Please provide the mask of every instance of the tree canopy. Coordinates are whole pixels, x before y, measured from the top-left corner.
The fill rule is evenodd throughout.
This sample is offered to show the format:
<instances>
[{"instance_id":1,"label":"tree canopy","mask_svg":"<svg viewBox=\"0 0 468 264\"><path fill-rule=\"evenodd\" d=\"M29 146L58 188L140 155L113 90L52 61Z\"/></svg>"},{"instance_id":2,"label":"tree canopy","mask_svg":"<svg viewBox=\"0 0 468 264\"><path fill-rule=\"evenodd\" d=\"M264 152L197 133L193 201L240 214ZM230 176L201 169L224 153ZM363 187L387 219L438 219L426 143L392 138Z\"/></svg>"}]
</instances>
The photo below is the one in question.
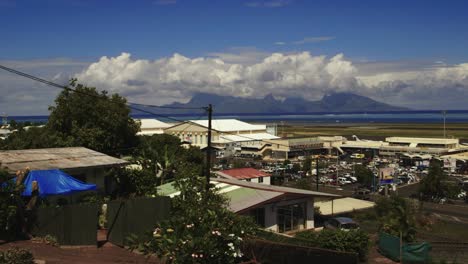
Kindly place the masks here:
<instances>
[{"instance_id":1,"label":"tree canopy","mask_svg":"<svg viewBox=\"0 0 468 264\"><path fill-rule=\"evenodd\" d=\"M456 196L460 192L460 188L455 184L451 183L448 178L448 176L443 170L439 161L433 160L430 164L428 175L422 178L420 185L419 191L423 199L435 200L445 198L452 198Z\"/></svg>"},{"instance_id":2,"label":"tree canopy","mask_svg":"<svg viewBox=\"0 0 468 264\"><path fill-rule=\"evenodd\" d=\"M358 182L363 185L367 187L371 187L373 183L373 177L375 177L372 171L364 166L362 165L355 165L354 170L354 172Z\"/></svg>"},{"instance_id":3,"label":"tree canopy","mask_svg":"<svg viewBox=\"0 0 468 264\"><path fill-rule=\"evenodd\" d=\"M142 196L155 195L157 192L157 186L173 180L177 174L180 174L180 168L184 166L189 166L199 175L203 173L204 156L200 149L196 147L185 148L181 146L180 141L177 137L166 134L156 134L151 136L142 136L139 141L139 145L134 152L133 162L138 165L138 169L121 169L114 173L120 189L117 191L119 196L124 196L131 195Z\"/></svg>"},{"instance_id":4,"label":"tree canopy","mask_svg":"<svg viewBox=\"0 0 468 264\"><path fill-rule=\"evenodd\" d=\"M130 117L130 110L126 103L126 99L117 94L110 95L105 91L99 92L94 88L78 84L76 79L72 79L69 86L75 90L68 89L61 92L55 100L55 104L49 107L50 114L49 119L45 127L41 127L31 128L27 130L19 128L18 132L12 133L2 144L2 149L20 149L54 147L82 146L111 155L115 155L127 152L131 148L135 147L137 143L137 138L136 134L139 129L139 124Z\"/></svg>"}]
</instances>

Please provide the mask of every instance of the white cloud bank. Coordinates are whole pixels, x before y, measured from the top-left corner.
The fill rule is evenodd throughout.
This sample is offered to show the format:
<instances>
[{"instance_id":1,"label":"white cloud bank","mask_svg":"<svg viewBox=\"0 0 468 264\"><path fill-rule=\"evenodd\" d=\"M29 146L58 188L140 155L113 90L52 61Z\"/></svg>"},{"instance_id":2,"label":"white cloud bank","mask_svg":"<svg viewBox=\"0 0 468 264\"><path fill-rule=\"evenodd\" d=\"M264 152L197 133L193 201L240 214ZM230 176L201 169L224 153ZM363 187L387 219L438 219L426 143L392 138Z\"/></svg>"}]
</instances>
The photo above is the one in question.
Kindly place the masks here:
<instances>
[{"instance_id":1,"label":"white cloud bank","mask_svg":"<svg viewBox=\"0 0 468 264\"><path fill-rule=\"evenodd\" d=\"M307 52L289 55L278 53L271 54L259 62L249 65L238 63L228 63L220 58L188 58L176 53L170 57L153 61L132 59L129 53L125 53L113 58L103 57L97 62L92 64L85 70L76 76L79 81L128 96L146 103L167 103L183 99L188 100L195 92L202 92L245 97L262 97L271 93L277 96L298 96L316 100L329 91L340 91L355 90L358 86L358 82L355 78L357 71L350 61L345 60L341 53L331 58L323 56L313 56ZM223 54L222 58L229 57Z\"/></svg>"},{"instance_id":2,"label":"white cloud bank","mask_svg":"<svg viewBox=\"0 0 468 264\"><path fill-rule=\"evenodd\" d=\"M206 57L190 58L177 54L156 60L134 59L127 52L115 57L103 57L93 63L62 59L38 61L0 61L0 63L46 79L65 84L70 77L75 76L81 83L124 95L132 102L151 104L163 104L188 101L196 92L203 92L244 97L261 98L270 93L278 97L300 97L314 101L331 92L351 92L367 96L386 103L418 109L468 109L468 63L449 65L439 62L424 63L420 62L353 62L340 54L333 56L316 56L306 52L292 54L278 53L268 53L252 49L235 49L221 53L209 53ZM11 115L26 114L47 114L47 110L60 90L5 72L0 72L1 84L0 111Z\"/></svg>"},{"instance_id":3,"label":"white cloud bank","mask_svg":"<svg viewBox=\"0 0 468 264\"><path fill-rule=\"evenodd\" d=\"M138 59L132 59L130 54L124 53L116 57L103 57L76 76L80 81L107 90L120 93L139 103L163 104L175 101L188 101L194 93L203 92L244 97L262 97L270 93L279 97L288 97L297 96L312 100L319 99L326 93L349 91L392 104L418 109L440 108L453 109L468 109L468 63L452 66L436 63L425 68L397 71L366 74L364 66L352 63L341 54L332 57L314 56L307 52L293 54L276 53L265 55L254 63L243 63L240 54L212 53L212 57L189 58L179 54L153 61Z\"/></svg>"}]
</instances>

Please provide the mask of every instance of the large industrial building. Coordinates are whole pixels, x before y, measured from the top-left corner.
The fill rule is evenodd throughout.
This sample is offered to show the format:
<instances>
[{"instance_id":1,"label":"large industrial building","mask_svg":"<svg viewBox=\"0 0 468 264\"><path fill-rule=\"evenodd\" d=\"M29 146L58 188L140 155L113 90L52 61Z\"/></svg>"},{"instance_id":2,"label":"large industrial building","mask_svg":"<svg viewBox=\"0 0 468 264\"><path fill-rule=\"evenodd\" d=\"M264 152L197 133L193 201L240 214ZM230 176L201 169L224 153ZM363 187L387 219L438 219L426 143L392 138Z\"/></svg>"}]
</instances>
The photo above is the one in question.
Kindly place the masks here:
<instances>
[{"instance_id":1,"label":"large industrial building","mask_svg":"<svg viewBox=\"0 0 468 264\"><path fill-rule=\"evenodd\" d=\"M278 139L280 137L267 133L267 125L257 125L251 124L234 119L214 119L212 122L212 140L213 146L217 151L218 156L229 156L240 152L242 148L246 148L261 149L264 144L264 140ZM187 142L194 146L197 146L203 149L207 146L208 138L208 120L190 120L171 127L164 130L165 134L170 134L180 138L182 141Z\"/></svg>"}]
</instances>

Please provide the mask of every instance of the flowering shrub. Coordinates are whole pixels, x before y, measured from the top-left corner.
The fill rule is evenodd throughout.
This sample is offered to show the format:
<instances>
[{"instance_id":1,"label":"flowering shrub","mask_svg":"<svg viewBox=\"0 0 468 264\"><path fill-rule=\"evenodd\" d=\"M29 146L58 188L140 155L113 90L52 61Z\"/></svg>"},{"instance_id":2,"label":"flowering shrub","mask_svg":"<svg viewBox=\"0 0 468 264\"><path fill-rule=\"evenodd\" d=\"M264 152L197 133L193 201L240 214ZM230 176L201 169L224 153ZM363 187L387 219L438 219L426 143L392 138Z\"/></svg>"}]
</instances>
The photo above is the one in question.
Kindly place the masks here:
<instances>
[{"instance_id":1,"label":"flowering shrub","mask_svg":"<svg viewBox=\"0 0 468 264\"><path fill-rule=\"evenodd\" d=\"M206 193L205 188L205 179L188 173L189 177L176 178L175 186L181 194L173 198L173 206L170 219L157 225L149 239L133 247L138 249L146 254L155 254L169 263L238 263L243 254L240 250L240 246L244 238L254 232L255 224L248 218L237 215L228 210L226 199L212 188Z\"/></svg>"},{"instance_id":2,"label":"flowering shrub","mask_svg":"<svg viewBox=\"0 0 468 264\"><path fill-rule=\"evenodd\" d=\"M14 248L1 252L0 253L0 263L9 264L34 264L34 258L32 254L32 253L27 250L18 248Z\"/></svg>"}]
</instances>

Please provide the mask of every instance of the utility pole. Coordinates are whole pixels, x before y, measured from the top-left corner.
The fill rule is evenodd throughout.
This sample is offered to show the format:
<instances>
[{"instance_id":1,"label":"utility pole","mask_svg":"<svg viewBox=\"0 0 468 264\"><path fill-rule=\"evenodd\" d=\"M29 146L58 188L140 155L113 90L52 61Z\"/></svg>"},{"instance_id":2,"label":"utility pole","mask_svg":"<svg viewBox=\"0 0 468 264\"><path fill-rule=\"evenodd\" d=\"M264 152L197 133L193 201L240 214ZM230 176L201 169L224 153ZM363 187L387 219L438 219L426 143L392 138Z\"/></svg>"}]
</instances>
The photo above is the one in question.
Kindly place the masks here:
<instances>
[{"instance_id":1,"label":"utility pole","mask_svg":"<svg viewBox=\"0 0 468 264\"><path fill-rule=\"evenodd\" d=\"M319 158L317 155L316 162L316 191L319 191Z\"/></svg>"},{"instance_id":2,"label":"utility pole","mask_svg":"<svg viewBox=\"0 0 468 264\"><path fill-rule=\"evenodd\" d=\"M443 117L443 130L444 138L446 138L446 110L444 110L442 111Z\"/></svg>"},{"instance_id":3,"label":"utility pole","mask_svg":"<svg viewBox=\"0 0 468 264\"><path fill-rule=\"evenodd\" d=\"M206 109L208 113L208 134L207 147L206 174L206 189L207 193L209 191L210 183L211 166L212 146L211 138L212 136L212 115L213 109L211 104L210 103Z\"/></svg>"}]
</instances>

